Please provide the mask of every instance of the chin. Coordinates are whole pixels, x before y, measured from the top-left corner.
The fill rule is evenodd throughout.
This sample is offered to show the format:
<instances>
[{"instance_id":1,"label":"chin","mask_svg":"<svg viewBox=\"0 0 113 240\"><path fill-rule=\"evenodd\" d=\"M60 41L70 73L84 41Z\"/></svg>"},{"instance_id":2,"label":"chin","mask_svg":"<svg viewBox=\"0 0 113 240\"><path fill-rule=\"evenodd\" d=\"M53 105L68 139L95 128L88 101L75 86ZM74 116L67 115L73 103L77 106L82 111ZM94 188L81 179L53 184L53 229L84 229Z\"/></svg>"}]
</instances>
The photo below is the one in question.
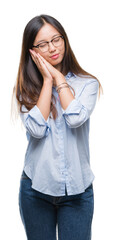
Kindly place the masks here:
<instances>
[{"instance_id":1,"label":"chin","mask_svg":"<svg viewBox=\"0 0 113 240\"><path fill-rule=\"evenodd\" d=\"M61 59L51 60L49 62L52 66L56 66L60 64L61 64L62 60L62 57Z\"/></svg>"}]
</instances>

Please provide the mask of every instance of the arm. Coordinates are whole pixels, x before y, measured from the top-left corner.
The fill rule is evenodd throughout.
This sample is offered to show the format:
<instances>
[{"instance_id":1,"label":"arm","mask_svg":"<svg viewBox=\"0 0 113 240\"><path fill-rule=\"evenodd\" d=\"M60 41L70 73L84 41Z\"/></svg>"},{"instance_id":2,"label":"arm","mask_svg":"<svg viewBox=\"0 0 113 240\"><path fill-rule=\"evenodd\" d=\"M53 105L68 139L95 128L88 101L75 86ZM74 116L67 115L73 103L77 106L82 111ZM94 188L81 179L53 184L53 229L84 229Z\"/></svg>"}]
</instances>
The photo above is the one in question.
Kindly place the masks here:
<instances>
[{"instance_id":1,"label":"arm","mask_svg":"<svg viewBox=\"0 0 113 240\"><path fill-rule=\"evenodd\" d=\"M53 78L56 84L56 86L57 86L62 83L67 83L63 74L60 72L48 62L39 54L38 55L40 56L40 60L42 60L42 61L47 68L52 77L52 80ZM71 102L74 98L74 97L70 89L68 88L63 88L59 95L62 108L66 109Z\"/></svg>"},{"instance_id":2,"label":"arm","mask_svg":"<svg viewBox=\"0 0 113 240\"><path fill-rule=\"evenodd\" d=\"M59 91L59 95L61 106L64 110L68 107L72 100L75 99L70 89L71 88L62 88L60 92ZM59 75L56 75L55 81L57 86L61 84L62 83L67 83L64 76L60 73L57 74Z\"/></svg>"},{"instance_id":3,"label":"arm","mask_svg":"<svg viewBox=\"0 0 113 240\"><path fill-rule=\"evenodd\" d=\"M75 98L69 88L62 88L59 94L60 101L63 114L63 118L64 117L67 124L70 128L76 128L82 125L90 116L95 106L96 102L99 84L97 80L95 79L90 79L89 77L89 81L87 81L83 90L79 96ZM56 73L56 78L55 78L57 86L63 82L67 82L66 81L63 75L58 74L59 77L58 78ZM75 90L76 92L76 89Z\"/></svg>"},{"instance_id":4,"label":"arm","mask_svg":"<svg viewBox=\"0 0 113 240\"><path fill-rule=\"evenodd\" d=\"M45 119L46 120L47 120L50 113L50 106L52 94L52 82L46 82L44 81L43 85L38 101L36 105L37 105L37 106L40 110L42 114Z\"/></svg>"},{"instance_id":5,"label":"arm","mask_svg":"<svg viewBox=\"0 0 113 240\"><path fill-rule=\"evenodd\" d=\"M95 79L91 79L89 78L81 94L81 95L74 97L72 94L70 89L64 88L63 88L59 94L63 115L67 124L70 128L75 128L81 126L90 116L93 110L96 103L97 96L99 84L97 80ZM52 77L55 81L57 86L62 83L66 81L62 73L60 72L49 63L41 56L40 57L41 59L47 68Z\"/></svg>"},{"instance_id":6,"label":"arm","mask_svg":"<svg viewBox=\"0 0 113 240\"><path fill-rule=\"evenodd\" d=\"M41 138L48 135L50 128L49 123L49 119L50 107L52 91L52 84L53 84L52 80L53 80L45 65L44 65L38 56L37 57L33 55L33 59L38 67L42 73L43 77L43 85L40 94L39 98L36 105L27 113L20 113L21 118L26 129L29 134L36 138ZM27 110L24 106L24 110L26 111ZM43 64L43 68L42 65L42 63Z\"/></svg>"},{"instance_id":7,"label":"arm","mask_svg":"<svg viewBox=\"0 0 113 240\"><path fill-rule=\"evenodd\" d=\"M70 128L76 128L81 126L90 116L95 106L97 97L98 90L99 84L97 80L95 79L89 79L80 95L72 100L72 102L68 105L69 106L65 109L62 108L63 115L67 124Z\"/></svg>"},{"instance_id":8,"label":"arm","mask_svg":"<svg viewBox=\"0 0 113 240\"><path fill-rule=\"evenodd\" d=\"M25 127L27 132L26 133L28 140L30 135L31 136L32 136L38 139L40 139L40 138L48 136L50 130L49 117L46 121L44 118L40 110L37 106L36 104L29 112L23 104L22 109L25 113L21 113L20 111L20 116L23 123Z\"/></svg>"}]
</instances>

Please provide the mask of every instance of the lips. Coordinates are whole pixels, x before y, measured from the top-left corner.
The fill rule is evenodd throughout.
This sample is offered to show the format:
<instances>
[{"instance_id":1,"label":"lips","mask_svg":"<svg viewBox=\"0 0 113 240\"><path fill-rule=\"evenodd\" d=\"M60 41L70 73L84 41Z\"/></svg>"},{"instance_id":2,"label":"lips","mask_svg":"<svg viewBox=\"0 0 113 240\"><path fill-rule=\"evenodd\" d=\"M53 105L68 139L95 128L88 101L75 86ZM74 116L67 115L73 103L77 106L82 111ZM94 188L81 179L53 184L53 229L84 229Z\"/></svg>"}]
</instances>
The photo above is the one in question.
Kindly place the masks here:
<instances>
[{"instance_id":1,"label":"lips","mask_svg":"<svg viewBox=\"0 0 113 240\"><path fill-rule=\"evenodd\" d=\"M50 57L53 59L57 59L59 56L59 54L56 54Z\"/></svg>"}]
</instances>

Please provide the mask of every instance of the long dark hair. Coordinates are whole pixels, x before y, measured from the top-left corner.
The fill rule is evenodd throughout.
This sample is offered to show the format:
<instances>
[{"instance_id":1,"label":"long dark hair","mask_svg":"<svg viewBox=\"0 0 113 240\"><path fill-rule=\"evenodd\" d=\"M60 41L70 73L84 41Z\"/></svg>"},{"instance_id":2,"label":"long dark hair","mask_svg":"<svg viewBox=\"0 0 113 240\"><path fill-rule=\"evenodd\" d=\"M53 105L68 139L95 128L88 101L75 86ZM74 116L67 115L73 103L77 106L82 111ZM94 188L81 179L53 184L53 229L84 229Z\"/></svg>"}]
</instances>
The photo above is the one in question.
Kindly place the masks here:
<instances>
[{"instance_id":1,"label":"long dark hair","mask_svg":"<svg viewBox=\"0 0 113 240\"><path fill-rule=\"evenodd\" d=\"M99 88L101 88L101 85L98 79L81 68L70 46L68 38L66 33L64 29L60 23L54 18L48 15L41 15L35 17L29 21L25 28L23 35L22 48L20 61L17 78L16 85L15 85L13 90L13 94L15 94L18 106L19 106L19 109L22 113L22 105L23 105L29 110L36 104L40 94L43 83L43 79L41 74L40 72L33 61L29 52L29 49L31 49L36 36L39 31L45 23L49 23L50 24L64 37L65 45L65 52L64 57L62 63L62 67L61 72L67 74L69 71L76 74L77 75L82 74L80 75L96 78L99 83ZM56 119L57 115L57 111L54 103L53 102L54 99L56 103L56 99L52 93L51 103L51 107L50 111L52 112L53 118L54 119Z\"/></svg>"}]
</instances>

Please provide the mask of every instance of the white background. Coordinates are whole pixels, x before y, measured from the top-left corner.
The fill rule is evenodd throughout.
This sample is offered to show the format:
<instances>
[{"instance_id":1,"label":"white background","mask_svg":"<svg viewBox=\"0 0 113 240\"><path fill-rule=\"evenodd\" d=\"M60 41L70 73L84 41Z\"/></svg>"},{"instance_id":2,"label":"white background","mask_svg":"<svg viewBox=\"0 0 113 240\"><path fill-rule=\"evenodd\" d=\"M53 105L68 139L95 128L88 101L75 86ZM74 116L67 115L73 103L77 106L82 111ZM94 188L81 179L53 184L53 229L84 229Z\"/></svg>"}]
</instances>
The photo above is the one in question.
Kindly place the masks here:
<instances>
[{"instance_id":1,"label":"white background","mask_svg":"<svg viewBox=\"0 0 113 240\"><path fill-rule=\"evenodd\" d=\"M24 156L27 145L24 127L23 129L19 120L13 125L10 119L11 103L12 90L16 80L20 56L22 37L25 26L29 20L37 15L44 14L49 14L59 20L64 27L68 36L73 50L80 64L84 69L97 77L100 81L104 90L104 94L97 103L94 111L91 116L90 135L90 144L91 166L95 176L94 186L95 202L95 209L93 221L93 240L100 240L113 239L112 223L113 207L113 177L112 173L113 169L113 153L112 155L113 143L112 137L113 135L113 106L112 94L113 90L113 77L112 73L113 57L113 12L112 1L108 0L73 0L68 1L54 0L49 0L15 1L12 0L8 1L4 1L0 7L0 69L1 67L0 80L0 125L1 129L0 133L1 145L0 157L1 155L0 166L0 208L1 227L0 238L4 240L8 239L15 240L26 239L24 229L19 214L18 201L19 183L24 161Z\"/></svg>"}]
</instances>

